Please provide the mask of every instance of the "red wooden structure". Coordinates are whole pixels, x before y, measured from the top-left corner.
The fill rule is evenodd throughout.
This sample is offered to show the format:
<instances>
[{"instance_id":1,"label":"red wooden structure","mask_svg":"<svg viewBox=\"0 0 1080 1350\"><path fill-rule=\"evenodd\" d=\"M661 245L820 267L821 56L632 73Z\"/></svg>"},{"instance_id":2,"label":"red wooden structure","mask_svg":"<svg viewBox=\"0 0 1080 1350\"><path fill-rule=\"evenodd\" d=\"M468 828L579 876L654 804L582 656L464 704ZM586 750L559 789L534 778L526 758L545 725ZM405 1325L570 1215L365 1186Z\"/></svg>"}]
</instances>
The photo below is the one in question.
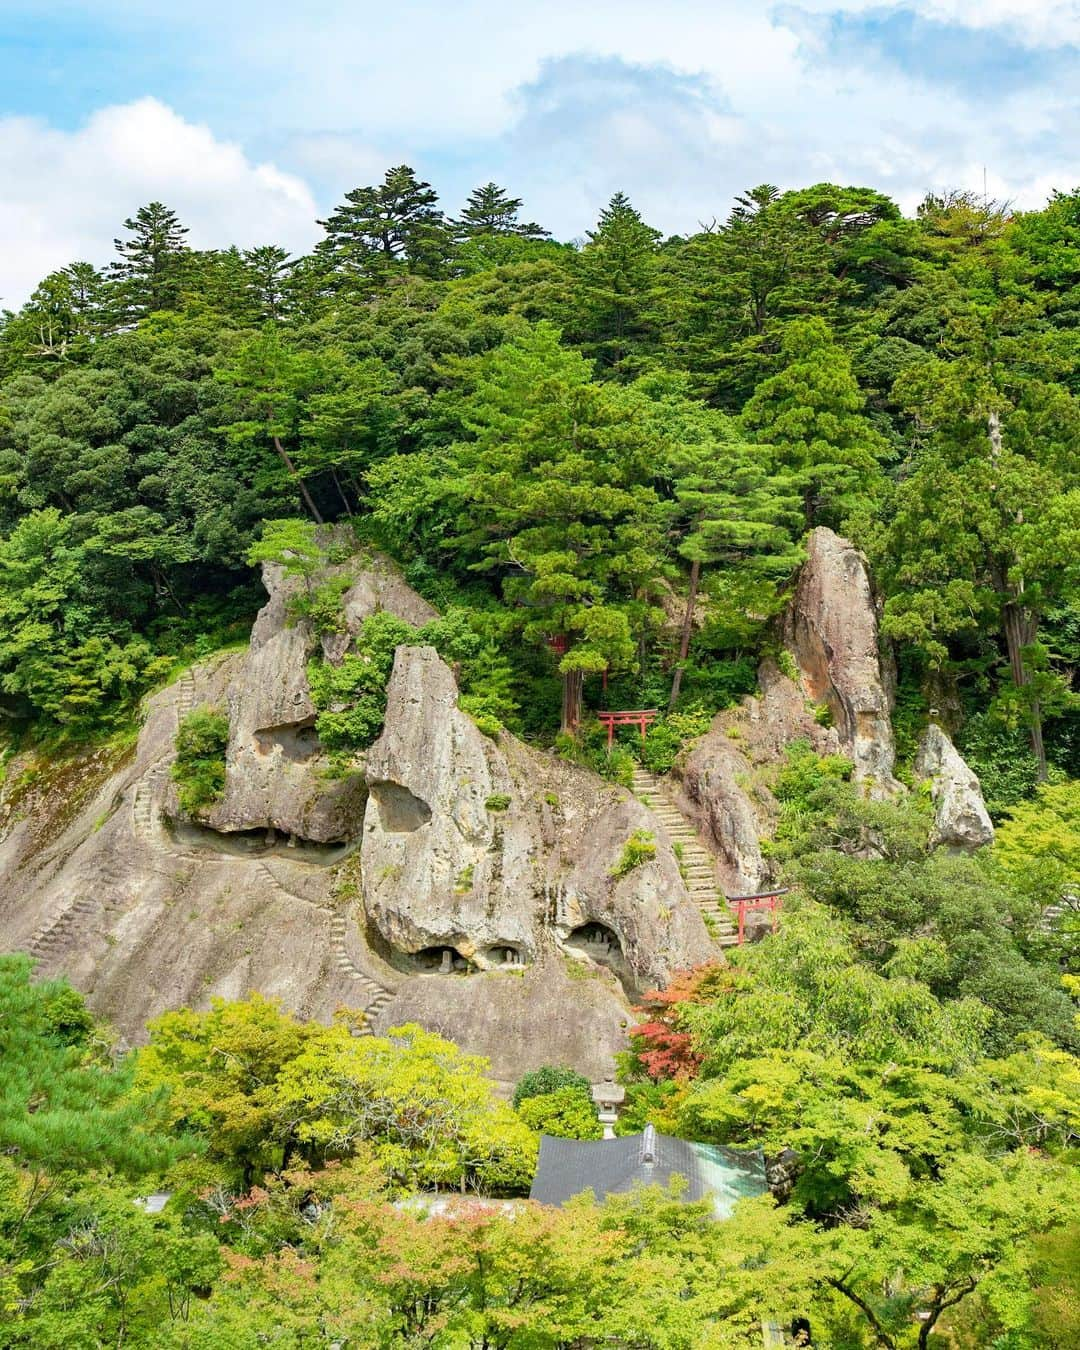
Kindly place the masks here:
<instances>
[{"instance_id":1,"label":"red wooden structure","mask_svg":"<svg viewBox=\"0 0 1080 1350\"><path fill-rule=\"evenodd\" d=\"M614 728L618 725L635 725L639 726L642 739L646 739L646 729L654 721L658 714L656 709L644 710L602 711L597 713L598 720L607 727L607 746L609 754L613 744Z\"/></svg>"},{"instance_id":2,"label":"red wooden structure","mask_svg":"<svg viewBox=\"0 0 1080 1350\"><path fill-rule=\"evenodd\" d=\"M547 640L549 647L559 656L565 655L568 650L568 637L564 634L557 634L549 637Z\"/></svg>"},{"instance_id":3,"label":"red wooden structure","mask_svg":"<svg viewBox=\"0 0 1080 1350\"><path fill-rule=\"evenodd\" d=\"M735 909L738 923L738 943L743 945L745 937L746 914L748 910L755 911L763 910L771 913L771 924L773 933L777 930L780 913L782 909L782 896L788 893L788 887L774 891L744 896L728 897L728 903Z\"/></svg>"}]
</instances>

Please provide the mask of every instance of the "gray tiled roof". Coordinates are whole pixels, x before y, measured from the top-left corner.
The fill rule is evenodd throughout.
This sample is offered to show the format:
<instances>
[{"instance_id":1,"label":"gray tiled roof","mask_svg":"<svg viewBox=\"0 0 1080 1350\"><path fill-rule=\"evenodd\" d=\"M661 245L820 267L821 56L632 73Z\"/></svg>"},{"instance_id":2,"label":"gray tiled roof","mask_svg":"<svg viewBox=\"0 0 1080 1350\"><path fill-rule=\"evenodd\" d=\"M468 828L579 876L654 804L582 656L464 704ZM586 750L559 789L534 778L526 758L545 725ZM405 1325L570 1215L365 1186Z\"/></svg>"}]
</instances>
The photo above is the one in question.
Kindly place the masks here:
<instances>
[{"instance_id":1,"label":"gray tiled roof","mask_svg":"<svg viewBox=\"0 0 1080 1350\"><path fill-rule=\"evenodd\" d=\"M681 1198L689 1201L711 1198L717 1218L729 1217L738 1199L764 1193L767 1189L763 1154L759 1150L743 1151L687 1141L657 1133L650 1125L642 1134L606 1140L582 1141L542 1136L537 1170L529 1198L557 1206L590 1188L599 1200L608 1194L631 1191L635 1185L657 1184L666 1188L676 1174L686 1180L687 1187Z\"/></svg>"}]
</instances>

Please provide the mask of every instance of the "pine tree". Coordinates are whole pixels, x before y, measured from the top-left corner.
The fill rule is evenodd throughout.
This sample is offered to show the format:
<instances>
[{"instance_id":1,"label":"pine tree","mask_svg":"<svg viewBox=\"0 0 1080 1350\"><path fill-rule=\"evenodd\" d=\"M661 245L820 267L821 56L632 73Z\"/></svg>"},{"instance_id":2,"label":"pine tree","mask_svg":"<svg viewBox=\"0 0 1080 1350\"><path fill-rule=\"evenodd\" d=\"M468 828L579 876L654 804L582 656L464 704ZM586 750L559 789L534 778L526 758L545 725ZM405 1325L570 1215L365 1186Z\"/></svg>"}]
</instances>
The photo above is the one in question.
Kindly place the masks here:
<instances>
[{"instance_id":1,"label":"pine tree","mask_svg":"<svg viewBox=\"0 0 1080 1350\"><path fill-rule=\"evenodd\" d=\"M242 256L248 276L247 287L250 298L260 317L267 320L280 320L288 311L288 285L293 265L286 250L274 245L266 245L244 251Z\"/></svg>"},{"instance_id":2,"label":"pine tree","mask_svg":"<svg viewBox=\"0 0 1080 1350\"><path fill-rule=\"evenodd\" d=\"M124 229L130 232L130 238L113 240L122 261L111 264L109 271L111 278L119 283L121 318L126 322L136 321L152 312L178 308L183 284L188 246L184 240L189 230L179 222L177 214L159 202L153 202L138 210L135 216L124 221Z\"/></svg>"},{"instance_id":3,"label":"pine tree","mask_svg":"<svg viewBox=\"0 0 1080 1350\"><path fill-rule=\"evenodd\" d=\"M579 330L583 349L608 366L626 366L631 353L650 339L654 331L650 315L652 303L659 232L645 223L624 193L616 193L601 214L596 229L587 233L588 242L580 254L578 269L580 304Z\"/></svg>"},{"instance_id":4,"label":"pine tree","mask_svg":"<svg viewBox=\"0 0 1080 1350\"><path fill-rule=\"evenodd\" d=\"M705 568L719 565L732 568L739 581L750 583L755 611L768 610L770 597L775 604L776 585L790 575L799 560L798 541L802 527L801 502L787 475L776 468L774 448L744 442L727 416L688 396L686 376L664 372L649 375L632 386L649 396L665 443L670 447L663 474L677 503L669 525L678 542L678 554L690 564L687 596L669 705L676 707L692 639L693 621Z\"/></svg>"},{"instance_id":5,"label":"pine tree","mask_svg":"<svg viewBox=\"0 0 1080 1350\"><path fill-rule=\"evenodd\" d=\"M865 400L852 373L849 357L834 341L826 323L816 318L792 322L787 328L781 347L782 370L762 382L746 405L739 421L746 435L776 447L778 465L790 475L791 484L802 494L807 528L820 523L837 526L860 499L872 498L879 486L881 460L889 450L886 441L864 415Z\"/></svg>"},{"instance_id":6,"label":"pine tree","mask_svg":"<svg viewBox=\"0 0 1080 1350\"><path fill-rule=\"evenodd\" d=\"M576 732L581 716L583 679L588 674L632 669L636 659L636 639L646 618L644 596L660 568L661 507L651 484L660 452L658 435L644 397L629 390L592 381L588 362L560 345L557 331L543 323L485 358L462 419L475 438L456 446L455 481L461 508L457 545L476 561L471 566L503 576L503 597L521 613L525 640L540 644L557 635L568 643L558 666L563 679L563 731Z\"/></svg>"},{"instance_id":7,"label":"pine tree","mask_svg":"<svg viewBox=\"0 0 1080 1350\"><path fill-rule=\"evenodd\" d=\"M335 271L376 281L385 278L388 272L404 266L416 274L438 276L449 252L450 233L444 214L438 207L438 196L429 183L418 179L410 165L399 165L388 170L381 185L357 188L346 194L345 200L322 224L327 234L315 252Z\"/></svg>"},{"instance_id":8,"label":"pine tree","mask_svg":"<svg viewBox=\"0 0 1080 1350\"><path fill-rule=\"evenodd\" d=\"M459 219L452 223L458 238L465 239L480 235L509 235L532 239L549 238L550 232L534 222L522 222L518 220L518 213L522 205L522 198L510 198L505 190L491 181L471 192Z\"/></svg>"}]
</instances>

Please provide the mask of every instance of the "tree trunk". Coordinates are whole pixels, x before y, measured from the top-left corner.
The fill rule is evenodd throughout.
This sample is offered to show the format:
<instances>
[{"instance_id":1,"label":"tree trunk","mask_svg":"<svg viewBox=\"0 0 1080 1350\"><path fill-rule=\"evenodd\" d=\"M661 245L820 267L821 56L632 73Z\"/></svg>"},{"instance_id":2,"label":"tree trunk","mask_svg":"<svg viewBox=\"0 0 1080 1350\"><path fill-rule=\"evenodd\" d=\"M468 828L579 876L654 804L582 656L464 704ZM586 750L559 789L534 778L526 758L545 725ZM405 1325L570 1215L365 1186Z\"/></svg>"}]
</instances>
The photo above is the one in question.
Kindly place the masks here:
<instances>
[{"instance_id":1,"label":"tree trunk","mask_svg":"<svg viewBox=\"0 0 1080 1350\"><path fill-rule=\"evenodd\" d=\"M684 665L687 660L691 639L694 613L700 578L700 560L694 559L691 566L688 597L683 619L680 643L678 662L674 673L669 701L669 712L675 708L680 692Z\"/></svg>"},{"instance_id":2,"label":"tree trunk","mask_svg":"<svg viewBox=\"0 0 1080 1350\"><path fill-rule=\"evenodd\" d=\"M581 723L583 688L583 672L577 670L563 671L562 733L575 735Z\"/></svg>"},{"instance_id":3,"label":"tree trunk","mask_svg":"<svg viewBox=\"0 0 1080 1350\"><path fill-rule=\"evenodd\" d=\"M176 595L163 569L152 567L152 574L157 585L166 591L181 616L186 616L186 610Z\"/></svg>"},{"instance_id":4,"label":"tree trunk","mask_svg":"<svg viewBox=\"0 0 1080 1350\"><path fill-rule=\"evenodd\" d=\"M1002 608L1002 619L1011 675L1017 689L1025 689L1031 683L1030 674L1023 659L1023 649L1033 643L1037 634L1037 619L1016 600L1009 600ZM1030 736L1033 752L1037 761L1039 782L1047 779L1047 762L1043 738L1040 706L1037 700L1033 700L1031 706Z\"/></svg>"},{"instance_id":5,"label":"tree trunk","mask_svg":"<svg viewBox=\"0 0 1080 1350\"><path fill-rule=\"evenodd\" d=\"M321 525L325 523L314 502L302 478L298 473L288 453L285 449L279 437L275 434L272 439L276 451L291 475L296 481L305 504L316 524Z\"/></svg>"},{"instance_id":6,"label":"tree trunk","mask_svg":"<svg viewBox=\"0 0 1080 1350\"><path fill-rule=\"evenodd\" d=\"M332 480L344 507L347 516L351 519L354 516L338 475L335 469L331 468L330 471Z\"/></svg>"}]
</instances>

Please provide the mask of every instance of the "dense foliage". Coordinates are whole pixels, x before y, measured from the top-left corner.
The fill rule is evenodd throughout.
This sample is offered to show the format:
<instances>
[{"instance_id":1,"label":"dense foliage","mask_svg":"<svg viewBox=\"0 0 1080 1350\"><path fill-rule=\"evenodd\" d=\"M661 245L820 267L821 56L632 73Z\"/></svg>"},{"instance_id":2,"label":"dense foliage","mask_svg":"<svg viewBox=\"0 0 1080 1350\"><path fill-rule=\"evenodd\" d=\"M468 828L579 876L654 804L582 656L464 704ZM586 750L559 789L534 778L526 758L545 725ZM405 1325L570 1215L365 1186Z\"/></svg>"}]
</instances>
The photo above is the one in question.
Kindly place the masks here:
<instances>
[{"instance_id":1,"label":"dense foliage","mask_svg":"<svg viewBox=\"0 0 1080 1350\"><path fill-rule=\"evenodd\" d=\"M664 773L721 708L753 690L758 658L777 654L774 624L811 527L840 528L870 555L896 660L898 769L914 790L900 802L865 800L846 761L797 745L753 786L778 806L769 862L791 888L779 932L652 995L625 1064L627 1132L646 1122L700 1140L765 1150L775 1197L743 1203L727 1223L656 1193L550 1211L477 1202L526 1193L540 1130L595 1138L596 1110L575 1075L546 1069L502 1103L478 1060L414 1025L372 1038L347 1010L329 1027L303 1023L261 998L159 1017L143 1051L122 1056L66 986L33 983L24 959L0 959L0 1346L306 1347L312 1345L664 1350L761 1345L762 1322L806 1318L823 1346L1055 1348L1076 1344L1078 1321L1080 711L1069 681L1080 651L1080 192L1056 193L1042 211L1016 212L962 192L928 198L910 220L884 195L858 187L752 188L717 227L666 241L617 193L579 247L553 241L498 184L480 186L454 219L407 165L345 195L308 258L275 247L195 251L173 212L154 202L129 218L109 269L72 262L0 321L0 714L5 740L82 741L129 727L141 693L246 631L259 599L254 567L274 564L292 579L290 617L326 640L340 633L350 557L385 550L441 616L418 628L375 613L338 662L317 651L308 670L320 739L343 774L380 732L396 647L427 642L455 668L464 709L493 737L505 727L627 784L636 758ZM929 849L929 805L912 774L913 748L931 714L946 723L985 786L999 839L975 858ZM184 809L198 814L221 793L227 724L202 708L180 724L175 775ZM656 707L649 741L630 733L610 757L593 710ZM611 884L656 851L650 834L628 838ZM416 1197L431 1190L458 1196L445 1214ZM138 1202L159 1184L173 1196L159 1213Z\"/></svg>"},{"instance_id":2,"label":"dense foliage","mask_svg":"<svg viewBox=\"0 0 1080 1350\"><path fill-rule=\"evenodd\" d=\"M876 191L823 184L792 192L754 187L713 230L664 241L618 193L579 248L557 244L495 183L478 188L455 219L407 166L393 167L382 182L347 193L311 257L291 258L278 248L197 252L173 212L155 202L126 220L116 263L101 273L82 261L51 275L0 327L0 677L11 726L81 738L123 718L132 699L175 665L242 631L256 601L250 562L284 552L283 520L341 521L406 564L410 580L443 609L456 606L488 652L472 693L480 718L543 738L571 729L605 697L632 706L670 706L705 716L745 691L808 525L840 526L870 552L885 593L885 630L898 642L909 708L934 706L957 728L977 712L969 748L1000 810L1016 803L1055 766L1076 772L1080 719L1066 678L1076 658L1080 474L1075 253L1080 194L1056 194L1044 210L1019 214L960 192L927 200L912 220ZM325 718L328 735L363 742L379 719L360 687L353 727ZM689 732L673 724L654 764L664 768ZM333 624L332 595L312 596L314 622Z\"/></svg>"}]
</instances>

